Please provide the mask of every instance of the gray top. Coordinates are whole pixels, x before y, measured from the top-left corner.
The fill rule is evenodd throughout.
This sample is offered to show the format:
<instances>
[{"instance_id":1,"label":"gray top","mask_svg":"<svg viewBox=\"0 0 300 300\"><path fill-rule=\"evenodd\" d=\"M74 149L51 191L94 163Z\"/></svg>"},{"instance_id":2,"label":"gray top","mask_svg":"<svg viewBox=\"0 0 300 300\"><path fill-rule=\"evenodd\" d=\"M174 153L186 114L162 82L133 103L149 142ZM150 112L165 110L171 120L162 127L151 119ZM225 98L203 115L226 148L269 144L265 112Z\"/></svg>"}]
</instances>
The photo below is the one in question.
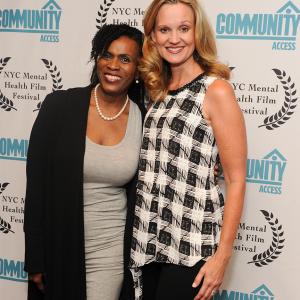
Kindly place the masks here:
<instances>
[{"instance_id":1,"label":"gray top","mask_svg":"<svg viewBox=\"0 0 300 300\"><path fill-rule=\"evenodd\" d=\"M137 170L139 153L141 142L141 136L142 120L140 111L138 107L134 102L130 101L130 106L126 132L123 138L118 144L111 146L103 146L95 143L86 137L86 148L84 162L84 216L85 238L85 246L87 265L89 260L93 261L93 269L98 268L94 264L97 262L99 268L114 268L114 264L118 264L122 269L122 251L118 251L121 257L117 258L112 255L108 257L110 252L106 250L105 255L101 255L101 251L109 248L119 246L123 249L123 238L126 215L126 192L123 186L132 179Z\"/></svg>"}]
</instances>

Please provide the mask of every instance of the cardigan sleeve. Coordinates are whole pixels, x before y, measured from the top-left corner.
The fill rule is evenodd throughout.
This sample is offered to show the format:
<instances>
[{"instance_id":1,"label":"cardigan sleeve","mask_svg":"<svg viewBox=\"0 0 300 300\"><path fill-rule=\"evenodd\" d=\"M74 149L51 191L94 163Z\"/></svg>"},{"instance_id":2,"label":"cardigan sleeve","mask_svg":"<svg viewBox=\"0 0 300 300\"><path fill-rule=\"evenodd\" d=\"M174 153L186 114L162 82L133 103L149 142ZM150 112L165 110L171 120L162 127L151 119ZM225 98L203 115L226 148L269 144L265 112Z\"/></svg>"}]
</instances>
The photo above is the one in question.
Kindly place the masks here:
<instances>
[{"instance_id":1,"label":"cardigan sleeve","mask_svg":"<svg viewBox=\"0 0 300 300\"><path fill-rule=\"evenodd\" d=\"M27 155L26 174L27 177L25 203L24 222L25 244L25 265L24 269L29 273L40 273L44 272L44 249L45 251L43 236L44 224L45 190L47 171L48 154L51 138L53 141L53 137L50 136L54 134L53 126L57 121L57 111L55 103L61 95L61 93L47 95L44 101L38 115L33 125L30 137Z\"/></svg>"}]
</instances>

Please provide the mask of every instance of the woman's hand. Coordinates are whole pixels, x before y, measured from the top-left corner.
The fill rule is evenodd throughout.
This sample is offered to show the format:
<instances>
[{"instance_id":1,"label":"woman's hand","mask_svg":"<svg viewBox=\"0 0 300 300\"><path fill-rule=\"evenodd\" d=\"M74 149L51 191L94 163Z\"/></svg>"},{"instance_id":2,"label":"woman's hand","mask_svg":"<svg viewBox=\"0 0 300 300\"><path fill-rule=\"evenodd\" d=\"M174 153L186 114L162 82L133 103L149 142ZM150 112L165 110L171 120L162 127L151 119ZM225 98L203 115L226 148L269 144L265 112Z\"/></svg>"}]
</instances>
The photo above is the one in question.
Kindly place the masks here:
<instances>
[{"instance_id":1,"label":"woman's hand","mask_svg":"<svg viewBox=\"0 0 300 300\"><path fill-rule=\"evenodd\" d=\"M219 288L223 281L224 276L227 265L229 261L229 257L227 258L223 258L219 257L216 252L216 254L207 260L207 261L200 270L196 277L192 286L195 288L200 285L203 279L203 283L199 291L194 300L208 300L212 298L214 294Z\"/></svg>"},{"instance_id":2,"label":"woman's hand","mask_svg":"<svg viewBox=\"0 0 300 300\"><path fill-rule=\"evenodd\" d=\"M219 183L219 178L223 173L223 171L221 163L219 161L215 164L214 169L214 181L216 185Z\"/></svg>"},{"instance_id":3,"label":"woman's hand","mask_svg":"<svg viewBox=\"0 0 300 300\"><path fill-rule=\"evenodd\" d=\"M29 274L28 279L33 282L34 282L37 287L40 291L44 291L44 289L43 274L41 273L31 273L33 274Z\"/></svg>"}]
</instances>

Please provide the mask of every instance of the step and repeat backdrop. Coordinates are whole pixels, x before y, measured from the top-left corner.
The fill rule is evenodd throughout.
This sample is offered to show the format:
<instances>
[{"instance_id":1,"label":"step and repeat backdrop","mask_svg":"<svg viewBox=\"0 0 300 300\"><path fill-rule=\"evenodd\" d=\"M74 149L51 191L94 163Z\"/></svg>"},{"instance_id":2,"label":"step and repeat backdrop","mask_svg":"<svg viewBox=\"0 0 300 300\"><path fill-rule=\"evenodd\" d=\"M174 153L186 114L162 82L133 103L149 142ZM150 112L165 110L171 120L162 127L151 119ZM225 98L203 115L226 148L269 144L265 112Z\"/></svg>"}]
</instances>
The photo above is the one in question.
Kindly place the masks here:
<instances>
[{"instance_id":1,"label":"step and repeat backdrop","mask_svg":"<svg viewBox=\"0 0 300 300\"><path fill-rule=\"evenodd\" d=\"M246 121L249 147L247 166L247 188L244 211L234 245L234 255L222 287L213 300L298 300L300 296L297 288L300 266L298 221L300 217L300 203L297 189L300 146L300 111L298 103L300 90L300 0L255 0L251 1L229 0L225 1L201 0L216 34L220 59L232 67L232 84ZM23 271L24 259L23 214L26 177L25 172L26 158L30 131L44 97L52 91L88 84L92 65L89 61L92 38L98 27L106 23L125 23L142 29L142 17L151 0L95 0L89 1L35 0L0 0L0 293L3 300L26 300L27 274Z\"/></svg>"}]
</instances>

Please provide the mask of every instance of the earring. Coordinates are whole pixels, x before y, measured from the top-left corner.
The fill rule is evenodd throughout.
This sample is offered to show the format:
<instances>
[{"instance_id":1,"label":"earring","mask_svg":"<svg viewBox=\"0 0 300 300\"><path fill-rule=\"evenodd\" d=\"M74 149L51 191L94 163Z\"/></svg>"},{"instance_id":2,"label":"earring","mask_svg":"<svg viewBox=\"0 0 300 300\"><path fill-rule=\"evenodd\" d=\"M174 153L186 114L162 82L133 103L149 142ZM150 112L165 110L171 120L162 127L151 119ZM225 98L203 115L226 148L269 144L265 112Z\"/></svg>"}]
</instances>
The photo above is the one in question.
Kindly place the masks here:
<instances>
[{"instance_id":1,"label":"earring","mask_svg":"<svg viewBox=\"0 0 300 300\"><path fill-rule=\"evenodd\" d=\"M139 79L137 78L136 77L135 83L138 84L139 83Z\"/></svg>"}]
</instances>

